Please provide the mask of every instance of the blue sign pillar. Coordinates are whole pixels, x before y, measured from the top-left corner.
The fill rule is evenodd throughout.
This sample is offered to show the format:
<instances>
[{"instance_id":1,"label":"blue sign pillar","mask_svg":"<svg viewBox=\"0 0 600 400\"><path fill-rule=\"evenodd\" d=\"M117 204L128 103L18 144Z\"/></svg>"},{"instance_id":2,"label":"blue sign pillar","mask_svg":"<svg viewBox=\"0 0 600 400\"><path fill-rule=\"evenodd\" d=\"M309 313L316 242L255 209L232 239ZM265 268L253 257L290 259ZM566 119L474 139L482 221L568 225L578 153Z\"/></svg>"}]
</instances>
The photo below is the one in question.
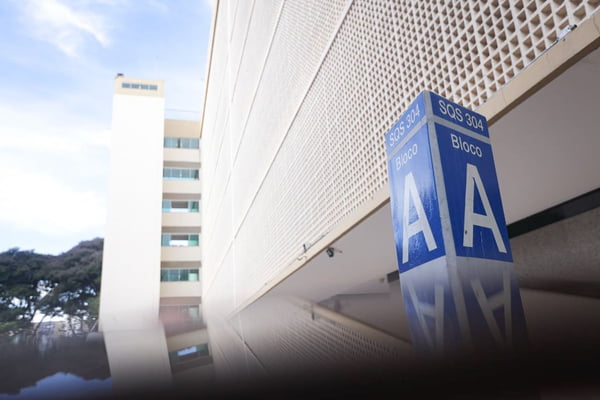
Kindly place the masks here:
<instances>
[{"instance_id":1,"label":"blue sign pillar","mask_svg":"<svg viewBox=\"0 0 600 400\"><path fill-rule=\"evenodd\" d=\"M415 349L435 354L461 354L467 352L514 350L526 346L527 334L520 296L512 265L512 257L486 120L483 116L428 91L423 91L414 101L386 135L392 216L401 286Z\"/></svg>"}]
</instances>

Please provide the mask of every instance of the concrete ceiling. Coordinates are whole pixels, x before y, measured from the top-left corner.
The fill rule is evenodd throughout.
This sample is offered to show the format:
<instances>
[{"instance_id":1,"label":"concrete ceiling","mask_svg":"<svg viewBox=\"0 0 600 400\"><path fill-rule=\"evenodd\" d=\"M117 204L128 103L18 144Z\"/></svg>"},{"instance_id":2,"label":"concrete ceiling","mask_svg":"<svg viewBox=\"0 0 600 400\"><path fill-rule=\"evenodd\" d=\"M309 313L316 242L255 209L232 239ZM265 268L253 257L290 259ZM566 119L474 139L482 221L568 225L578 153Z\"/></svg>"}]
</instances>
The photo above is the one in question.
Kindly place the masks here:
<instances>
[{"instance_id":1,"label":"concrete ceiling","mask_svg":"<svg viewBox=\"0 0 600 400\"><path fill-rule=\"evenodd\" d=\"M490 133L507 222L511 223L600 187L600 159L598 155L600 148L600 49L596 49L498 121L490 129Z\"/></svg>"}]
</instances>

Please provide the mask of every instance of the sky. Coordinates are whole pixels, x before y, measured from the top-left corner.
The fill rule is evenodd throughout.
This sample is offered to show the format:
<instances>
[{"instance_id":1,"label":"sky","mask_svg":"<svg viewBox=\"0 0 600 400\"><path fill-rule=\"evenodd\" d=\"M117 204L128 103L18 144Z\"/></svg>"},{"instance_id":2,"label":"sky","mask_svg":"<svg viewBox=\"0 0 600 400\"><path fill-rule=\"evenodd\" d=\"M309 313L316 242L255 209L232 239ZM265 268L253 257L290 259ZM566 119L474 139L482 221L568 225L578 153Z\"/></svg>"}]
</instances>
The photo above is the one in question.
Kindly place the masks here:
<instances>
[{"instance_id":1,"label":"sky","mask_svg":"<svg viewBox=\"0 0 600 400\"><path fill-rule=\"evenodd\" d=\"M117 73L136 78L161 79L165 81L166 117L198 119L203 95L213 3L209 0L0 0L0 252L14 247L46 254L61 254L81 241L104 236L107 199L111 118L114 79Z\"/></svg>"}]
</instances>

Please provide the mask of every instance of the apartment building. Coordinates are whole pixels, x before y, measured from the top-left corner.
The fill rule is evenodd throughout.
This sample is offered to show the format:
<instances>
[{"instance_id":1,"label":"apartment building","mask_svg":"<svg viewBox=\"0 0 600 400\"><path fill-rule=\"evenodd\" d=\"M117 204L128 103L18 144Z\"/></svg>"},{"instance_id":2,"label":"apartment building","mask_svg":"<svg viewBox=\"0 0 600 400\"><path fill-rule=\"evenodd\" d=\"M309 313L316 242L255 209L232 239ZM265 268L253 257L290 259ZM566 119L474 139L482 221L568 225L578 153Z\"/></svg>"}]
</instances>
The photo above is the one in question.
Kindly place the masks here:
<instances>
[{"instance_id":1,"label":"apartment building","mask_svg":"<svg viewBox=\"0 0 600 400\"><path fill-rule=\"evenodd\" d=\"M157 325L159 315L166 321L176 323L196 323L202 319L200 308L201 298L201 238L200 124L196 121L165 119L164 85L162 81L129 78L119 74L115 79L111 147L111 159L107 224L103 258L100 315L100 327L103 331L137 329Z\"/></svg>"},{"instance_id":2,"label":"apartment building","mask_svg":"<svg viewBox=\"0 0 600 400\"><path fill-rule=\"evenodd\" d=\"M289 361L268 351L279 343L296 343L294 349L314 347L310 337L328 337L335 344L322 351L334 358L360 352L360 348L387 337L381 346L369 349L371 356L409 354L411 343L401 300L390 307L388 299L398 294L398 275L390 208L384 136L419 92L427 89L486 116L490 125L490 137L530 335L536 344L554 339L545 333L559 325L565 336L595 332L576 309L600 311L599 302L588 293L599 293L598 250L600 167L596 154L600 141L595 120L600 89L600 4L596 1L509 1L411 2L382 0L276 1L216 1L202 123L203 139L203 301L214 318L230 323L208 325L213 346L221 349L214 365L234 368L235 351L246 354L245 366L255 363L257 370L277 371ZM297 299L275 311L260 306L276 294ZM318 364L323 357L306 349L302 356ZM543 316L562 318L560 325ZM552 313L536 312L551 307ZM243 337L238 346L230 344Z\"/></svg>"}]
</instances>

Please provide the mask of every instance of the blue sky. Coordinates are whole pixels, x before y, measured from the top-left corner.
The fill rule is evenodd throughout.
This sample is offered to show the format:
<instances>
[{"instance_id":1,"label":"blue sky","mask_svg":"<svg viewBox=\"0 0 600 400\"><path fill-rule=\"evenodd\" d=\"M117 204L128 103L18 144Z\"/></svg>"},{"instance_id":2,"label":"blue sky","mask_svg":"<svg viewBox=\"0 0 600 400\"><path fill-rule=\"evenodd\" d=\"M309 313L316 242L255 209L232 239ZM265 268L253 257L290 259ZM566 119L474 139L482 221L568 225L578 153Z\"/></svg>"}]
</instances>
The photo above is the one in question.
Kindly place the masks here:
<instances>
[{"instance_id":1,"label":"blue sky","mask_svg":"<svg viewBox=\"0 0 600 400\"><path fill-rule=\"evenodd\" d=\"M166 117L198 117L200 113L181 113L174 110L199 111L201 107L213 2L205 0L1 0L0 5L0 225L0 252L13 247L56 255L69 249L80 241L103 236L105 226L113 80L117 73L139 78L160 79L166 81Z\"/></svg>"}]
</instances>

